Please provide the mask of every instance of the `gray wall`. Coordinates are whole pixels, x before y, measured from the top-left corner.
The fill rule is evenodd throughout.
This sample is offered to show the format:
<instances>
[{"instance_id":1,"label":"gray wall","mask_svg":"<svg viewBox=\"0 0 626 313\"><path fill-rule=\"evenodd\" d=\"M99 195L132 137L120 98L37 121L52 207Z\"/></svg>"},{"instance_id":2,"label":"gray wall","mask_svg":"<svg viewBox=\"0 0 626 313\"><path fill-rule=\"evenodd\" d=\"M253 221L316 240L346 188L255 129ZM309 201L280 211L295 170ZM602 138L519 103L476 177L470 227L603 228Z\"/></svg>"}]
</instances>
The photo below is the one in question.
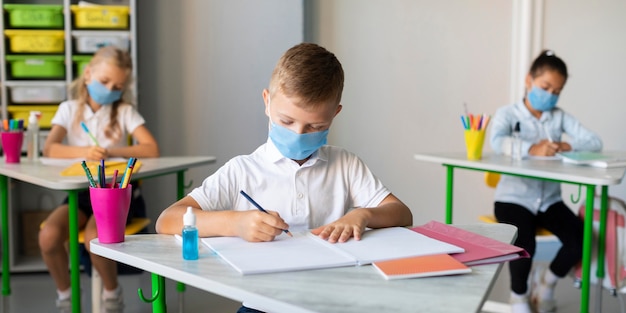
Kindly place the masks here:
<instances>
[{"instance_id":1,"label":"gray wall","mask_svg":"<svg viewBox=\"0 0 626 313\"><path fill-rule=\"evenodd\" d=\"M275 0L262 2L239 0L220 1L216 0L138 0L138 7L139 109L147 121L147 125L157 138L163 155L169 156L184 155L211 155L217 157L218 163L207 168L191 169L186 176L193 186L198 186L203 179L235 155L249 153L267 139L267 125L261 93L268 84L270 75L275 63L284 51L303 39L303 6L301 1L285 1ZM145 181L144 189L151 217L155 220L161 210L176 200L175 177L164 177Z\"/></svg>"}]
</instances>

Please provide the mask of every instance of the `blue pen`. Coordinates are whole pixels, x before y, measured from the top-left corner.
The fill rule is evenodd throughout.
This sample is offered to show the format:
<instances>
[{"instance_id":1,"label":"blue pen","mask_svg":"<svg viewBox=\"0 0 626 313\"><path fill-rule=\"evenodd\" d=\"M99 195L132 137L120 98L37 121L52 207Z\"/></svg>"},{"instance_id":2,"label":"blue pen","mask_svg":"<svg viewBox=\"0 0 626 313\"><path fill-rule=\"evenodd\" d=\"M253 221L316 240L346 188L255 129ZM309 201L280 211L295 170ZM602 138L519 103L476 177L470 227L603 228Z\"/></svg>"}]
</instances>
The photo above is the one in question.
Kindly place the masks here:
<instances>
[{"instance_id":1,"label":"blue pen","mask_svg":"<svg viewBox=\"0 0 626 313\"><path fill-rule=\"evenodd\" d=\"M104 159L101 159L100 169L101 173L101 179L102 177L101 184L101 188L106 188L106 182L105 167L105 163Z\"/></svg>"},{"instance_id":2,"label":"blue pen","mask_svg":"<svg viewBox=\"0 0 626 313\"><path fill-rule=\"evenodd\" d=\"M119 188L122 188L122 185L127 174L129 168L131 168L134 166L134 162L137 160L135 158L131 157L128 161L127 166L123 174L119 184Z\"/></svg>"},{"instance_id":3,"label":"blue pen","mask_svg":"<svg viewBox=\"0 0 626 313\"><path fill-rule=\"evenodd\" d=\"M460 117L464 128L466 131L468 128L466 124L464 116L461 115Z\"/></svg>"},{"instance_id":4,"label":"blue pen","mask_svg":"<svg viewBox=\"0 0 626 313\"><path fill-rule=\"evenodd\" d=\"M268 212L264 209L257 203L248 195L242 190L240 190L240 193L251 203L259 210L262 212L269 214L269 212ZM286 229L284 229L283 232L284 232L291 237L293 237L293 235Z\"/></svg>"},{"instance_id":5,"label":"blue pen","mask_svg":"<svg viewBox=\"0 0 626 313\"><path fill-rule=\"evenodd\" d=\"M88 134L96 146L99 146L99 144L96 138L95 137L89 130L84 122L81 122L81 126L86 133Z\"/></svg>"}]
</instances>

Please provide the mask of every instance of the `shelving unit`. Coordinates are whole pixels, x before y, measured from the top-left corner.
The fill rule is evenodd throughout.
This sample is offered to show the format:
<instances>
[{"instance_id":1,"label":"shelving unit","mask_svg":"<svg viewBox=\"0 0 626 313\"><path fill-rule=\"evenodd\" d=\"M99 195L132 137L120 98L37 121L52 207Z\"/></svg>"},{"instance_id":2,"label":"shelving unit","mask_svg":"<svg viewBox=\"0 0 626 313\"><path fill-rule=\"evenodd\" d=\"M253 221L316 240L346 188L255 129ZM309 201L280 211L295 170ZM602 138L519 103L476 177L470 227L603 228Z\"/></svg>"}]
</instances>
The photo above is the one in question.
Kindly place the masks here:
<instances>
[{"instance_id":1,"label":"shelving unit","mask_svg":"<svg viewBox=\"0 0 626 313\"><path fill-rule=\"evenodd\" d=\"M72 8L79 5L79 0L0 0L3 12L0 16L0 32L5 40L0 40L0 113L2 119L9 119L22 108L29 110L35 106L45 107L48 114L54 115L59 104L68 98L70 83L81 74L82 66L74 59L82 58L82 62L86 63L92 54L84 43L94 45L111 43L111 38L128 38L126 46L133 60L132 81L131 88L137 101L137 76L136 9L136 0L90 0L89 3L98 5L93 14L82 11L86 18L82 20ZM31 185L11 181L11 194L9 218L12 222L9 231L12 237L10 250L12 257L11 272L46 271L45 265L39 256L27 255L21 252L20 246L23 240L20 217L25 211L42 210L50 210L57 206L66 195L62 192L52 192L35 188ZM56 28L34 27L12 27L9 22L9 14L5 8L5 4L14 5L56 5L62 10L62 25ZM12 51L11 42L5 34L5 30L53 30L63 32L63 48L58 52ZM13 55L26 56L29 63L36 65L44 61L37 56L44 55L62 59L62 74L51 77L15 77L20 75L14 75L12 66L6 58ZM119 7L128 7L128 19L125 27L105 27L103 23L109 26L125 24L123 19L109 18L117 12ZM23 87L27 87L25 96L34 95L31 100L15 102L15 95L12 91ZM32 45L27 44L26 49L38 50L40 46L50 44L50 40L44 39L33 40ZM50 125L41 123L40 143L42 146L49 131ZM43 15L26 15L32 20L45 19ZM53 200L42 203L41 199L47 197ZM95 18L100 14L103 18ZM52 94L53 98L45 98ZM121 45L116 41L115 45Z\"/></svg>"}]
</instances>

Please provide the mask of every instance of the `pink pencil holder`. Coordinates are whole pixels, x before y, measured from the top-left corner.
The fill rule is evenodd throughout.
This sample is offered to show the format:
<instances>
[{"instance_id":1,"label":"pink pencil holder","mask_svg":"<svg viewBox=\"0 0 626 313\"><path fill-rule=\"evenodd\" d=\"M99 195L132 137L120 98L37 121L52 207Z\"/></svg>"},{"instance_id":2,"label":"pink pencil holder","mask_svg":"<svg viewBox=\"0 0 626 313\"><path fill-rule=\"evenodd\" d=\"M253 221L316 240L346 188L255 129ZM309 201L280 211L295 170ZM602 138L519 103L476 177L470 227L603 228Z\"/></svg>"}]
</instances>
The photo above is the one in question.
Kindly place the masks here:
<instances>
[{"instance_id":1,"label":"pink pencil holder","mask_svg":"<svg viewBox=\"0 0 626 313\"><path fill-rule=\"evenodd\" d=\"M23 140L24 135L22 131L16 131L12 132L2 132L1 135L2 148L3 150L5 161L7 163L20 163L20 159Z\"/></svg>"},{"instance_id":2,"label":"pink pencil holder","mask_svg":"<svg viewBox=\"0 0 626 313\"><path fill-rule=\"evenodd\" d=\"M128 184L127 188L89 188L92 207L97 229L99 243L118 243L124 241L125 229L128 214L132 195L132 185Z\"/></svg>"}]
</instances>

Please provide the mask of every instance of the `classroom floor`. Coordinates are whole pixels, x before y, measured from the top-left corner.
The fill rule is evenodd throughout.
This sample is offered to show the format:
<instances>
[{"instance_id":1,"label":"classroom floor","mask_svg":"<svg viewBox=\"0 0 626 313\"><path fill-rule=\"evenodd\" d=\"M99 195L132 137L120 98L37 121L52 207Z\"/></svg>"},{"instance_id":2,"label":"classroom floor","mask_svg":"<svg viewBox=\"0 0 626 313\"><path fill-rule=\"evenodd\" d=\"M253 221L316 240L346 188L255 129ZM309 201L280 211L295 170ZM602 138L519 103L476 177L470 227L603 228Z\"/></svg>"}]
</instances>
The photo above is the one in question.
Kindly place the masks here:
<instances>
[{"instance_id":1,"label":"classroom floor","mask_svg":"<svg viewBox=\"0 0 626 313\"><path fill-rule=\"evenodd\" d=\"M36 273L32 274L11 274L12 288L12 295L7 299L8 310L4 311L13 313L36 312L55 312L54 302L56 294L52 280L47 273ZM241 304L191 287L187 287L184 296L184 312L216 312L235 313ZM120 282L123 287L127 313L146 313L151 312L151 306L142 302L137 295L137 289L150 290L151 275L146 273L120 276ZM570 279L563 279L557 286L556 294L558 306L558 312L579 312L580 289L574 288ZM507 302L509 297L508 276L508 269L505 265L487 300L497 302ZM91 312L91 288L90 279L84 272L81 276L82 296L81 301L84 312ZM175 282L166 280L168 312L180 312L178 305L178 295ZM607 292L603 292L602 312L616 313L623 312L620 305L620 298L611 296ZM591 311L595 311L595 287L592 285ZM147 291L144 296L150 297Z\"/></svg>"},{"instance_id":2,"label":"classroom floor","mask_svg":"<svg viewBox=\"0 0 626 313\"><path fill-rule=\"evenodd\" d=\"M561 280L557 284L555 297L557 301L557 312L563 313L580 312L580 298L581 290L575 287L573 279L568 277ZM507 303L510 295L510 290L508 268L506 264L502 269L500 275L495 283L489 296L487 301L492 301L498 303ZM619 295L616 297L612 296L608 291L602 291L602 297L601 312L612 313L626 313L626 294ZM590 312L596 312L596 303L595 299L596 293L596 285L591 285L590 307ZM535 262L535 266L539 265L545 268L550 264L547 262ZM506 310L501 311L495 310L491 311L483 310L484 313L492 313L509 312ZM496 305L496 308L501 307Z\"/></svg>"}]
</instances>

